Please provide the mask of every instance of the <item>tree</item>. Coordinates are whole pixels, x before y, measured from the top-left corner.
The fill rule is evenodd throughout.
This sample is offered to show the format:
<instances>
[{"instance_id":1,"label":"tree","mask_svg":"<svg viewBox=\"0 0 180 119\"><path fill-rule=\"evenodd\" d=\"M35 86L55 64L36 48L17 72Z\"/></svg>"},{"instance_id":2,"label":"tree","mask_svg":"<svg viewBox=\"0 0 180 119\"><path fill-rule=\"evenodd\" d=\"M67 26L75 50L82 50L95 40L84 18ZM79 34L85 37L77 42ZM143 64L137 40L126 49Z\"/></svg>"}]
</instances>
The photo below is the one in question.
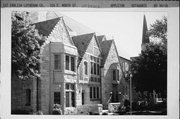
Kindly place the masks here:
<instances>
[{"instance_id":1,"label":"tree","mask_svg":"<svg viewBox=\"0 0 180 119\"><path fill-rule=\"evenodd\" d=\"M39 63L40 55L40 48L43 44L46 38L38 34L38 32L35 28L31 23L30 16L28 12L13 12L11 17L12 19L12 37L11 35L12 41L12 74L16 74L17 77L21 79L29 79L35 77L39 77L40 71L39 72L40 66L40 61Z\"/></svg>"},{"instance_id":2,"label":"tree","mask_svg":"<svg viewBox=\"0 0 180 119\"><path fill-rule=\"evenodd\" d=\"M152 39L150 43L145 45L145 50L143 50L139 56L135 58L134 59L131 64L131 71L133 75L133 82L135 86L137 91L141 91L141 92L145 91L149 91L151 92L154 90L156 90L156 92L159 92L165 96L166 96L167 86L167 20L165 16L162 20L155 20L157 21L153 24L152 24L150 29L147 34L148 34L151 39Z\"/></svg>"},{"instance_id":3,"label":"tree","mask_svg":"<svg viewBox=\"0 0 180 119\"><path fill-rule=\"evenodd\" d=\"M156 20L154 24L151 25L151 27L147 33L148 36L152 38L150 39L154 39L152 40L155 41L159 39L161 43L162 45L163 43L163 46L167 47L167 18L165 16L160 20Z\"/></svg>"}]
</instances>

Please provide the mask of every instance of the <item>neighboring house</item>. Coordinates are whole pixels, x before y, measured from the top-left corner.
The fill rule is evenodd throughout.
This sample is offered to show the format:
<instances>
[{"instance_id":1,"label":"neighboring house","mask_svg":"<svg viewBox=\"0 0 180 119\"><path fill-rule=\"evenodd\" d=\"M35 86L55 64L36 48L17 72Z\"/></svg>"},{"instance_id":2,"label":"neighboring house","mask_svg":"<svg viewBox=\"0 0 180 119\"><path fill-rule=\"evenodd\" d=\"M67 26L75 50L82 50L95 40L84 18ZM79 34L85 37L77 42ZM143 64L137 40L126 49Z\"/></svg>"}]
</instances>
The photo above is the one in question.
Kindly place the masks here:
<instances>
[{"instance_id":1,"label":"neighboring house","mask_svg":"<svg viewBox=\"0 0 180 119\"><path fill-rule=\"evenodd\" d=\"M18 110L24 110L32 113L38 110L42 110L43 114L52 114L54 104L61 104L62 114L71 114L75 113L78 106L96 104L102 104L104 109L108 109L107 108L108 103L115 102L120 102L124 99L121 97L129 92L120 87L126 87L129 85L128 84L120 82L124 82L123 74L123 70L121 68L121 59L118 54L114 40L107 40L105 36L98 36L94 33L89 33L78 35L70 35L70 29L65 23L63 17L56 18L35 23L34 24L39 33L47 37L47 39L41 49L41 61L40 70L41 74L40 79L18 80L12 72L11 97L11 105L12 113L17 113ZM127 85L127 86L120 86L122 85Z\"/></svg>"}]
</instances>

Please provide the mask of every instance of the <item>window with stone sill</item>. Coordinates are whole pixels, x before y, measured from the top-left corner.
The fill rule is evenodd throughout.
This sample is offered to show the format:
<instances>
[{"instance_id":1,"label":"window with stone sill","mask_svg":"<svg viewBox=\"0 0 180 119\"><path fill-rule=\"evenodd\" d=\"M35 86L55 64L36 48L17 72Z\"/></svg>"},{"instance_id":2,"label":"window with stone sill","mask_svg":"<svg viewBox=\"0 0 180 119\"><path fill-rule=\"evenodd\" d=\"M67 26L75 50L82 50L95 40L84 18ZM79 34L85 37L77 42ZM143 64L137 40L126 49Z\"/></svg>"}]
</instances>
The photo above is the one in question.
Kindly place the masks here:
<instances>
[{"instance_id":1,"label":"window with stone sill","mask_svg":"<svg viewBox=\"0 0 180 119\"><path fill-rule=\"evenodd\" d=\"M54 54L54 69L56 70L60 70L61 68L61 58L60 54Z\"/></svg>"},{"instance_id":2,"label":"window with stone sill","mask_svg":"<svg viewBox=\"0 0 180 119\"><path fill-rule=\"evenodd\" d=\"M100 75L100 58L96 58L98 57L91 56L91 74L96 75Z\"/></svg>"},{"instance_id":3,"label":"window with stone sill","mask_svg":"<svg viewBox=\"0 0 180 119\"><path fill-rule=\"evenodd\" d=\"M75 56L67 55L66 53L65 60L65 69L68 70L76 72L75 71Z\"/></svg>"}]
</instances>

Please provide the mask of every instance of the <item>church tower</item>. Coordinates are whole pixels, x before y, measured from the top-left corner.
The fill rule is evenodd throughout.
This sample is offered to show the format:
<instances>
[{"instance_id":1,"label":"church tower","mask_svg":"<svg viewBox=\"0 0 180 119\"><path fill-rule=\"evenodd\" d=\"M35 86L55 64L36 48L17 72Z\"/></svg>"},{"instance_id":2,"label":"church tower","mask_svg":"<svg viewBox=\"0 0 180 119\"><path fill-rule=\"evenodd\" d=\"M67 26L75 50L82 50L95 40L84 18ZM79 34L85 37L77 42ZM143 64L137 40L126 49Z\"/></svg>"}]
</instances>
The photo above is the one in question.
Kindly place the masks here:
<instances>
[{"instance_id":1,"label":"church tower","mask_svg":"<svg viewBox=\"0 0 180 119\"><path fill-rule=\"evenodd\" d=\"M142 38L141 51L144 51L146 46L146 44L150 43L149 42L149 38L146 33L148 31L147 26L146 16L144 15L143 21L143 25Z\"/></svg>"}]
</instances>

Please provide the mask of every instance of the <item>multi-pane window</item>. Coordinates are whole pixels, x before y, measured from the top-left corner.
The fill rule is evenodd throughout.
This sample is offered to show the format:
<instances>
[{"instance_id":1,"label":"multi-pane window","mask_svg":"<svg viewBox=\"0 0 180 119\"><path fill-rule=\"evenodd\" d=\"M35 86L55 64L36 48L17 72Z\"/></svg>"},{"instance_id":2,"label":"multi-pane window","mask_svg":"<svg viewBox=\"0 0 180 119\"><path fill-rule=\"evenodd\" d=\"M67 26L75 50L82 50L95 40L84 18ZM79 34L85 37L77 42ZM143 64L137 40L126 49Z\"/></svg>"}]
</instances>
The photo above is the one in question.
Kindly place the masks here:
<instances>
[{"instance_id":1,"label":"multi-pane window","mask_svg":"<svg viewBox=\"0 0 180 119\"><path fill-rule=\"evenodd\" d=\"M90 86L90 99L100 99L100 87L98 86Z\"/></svg>"},{"instance_id":2,"label":"multi-pane window","mask_svg":"<svg viewBox=\"0 0 180 119\"><path fill-rule=\"evenodd\" d=\"M118 69L114 69L113 72L113 80L119 80L119 70Z\"/></svg>"},{"instance_id":3,"label":"multi-pane window","mask_svg":"<svg viewBox=\"0 0 180 119\"><path fill-rule=\"evenodd\" d=\"M86 60L84 63L84 74L87 75L88 75L88 64Z\"/></svg>"},{"instance_id":4,"label":"multi-pane window","mask_svg":"<svg viewBox=\"0 0 180 119\"><path fill-rule=\"evenodd\" d=\"M60 92L54 92L54 104L60 104L60 100L61 102L60 97Z\"/></svg>"},{"instance_id":5,"label":"multi-pane window","mask_svg":"<svg viewBox=\"0 0 180 119\"><path fill-rule=\"evenodd\" d=\"M31 89L26 89L26 104L24 105L29 106L31 105Z\"/></svg>"},{"instance_id":6,"label":"multi-pane window","mask_svg":"<svg viewBox=\"0 0 180 119\"><path fill-rule=\"evenodd\" d=\"M100 63L99 60L101 59L91 56L91 74L98 75L100 75Z\"/></svg>"},{"instance_id":7,"label":"multi-pane window","mask_svg":"<svg viewBox=\"0 0 180 119\"><path fill-rule=\"evenodd\" d=\"M66 63L65 64L65 69L68 70L75 71L75 57L74 56L66 55L65 58Z\"/></svg>"},{"instance_id":8,"label":"multi-pane window","mask_svg":"<svg viewBox=\"0 0 180 119\"><path fill-rule=\"evenodd\" d=\"M90 82L93 82L100 83L101 81L99 77L95 78L97 77L91 77L90 80Z\"/></svg>"},{"instance_id":9,"label":"multi-pane window","mask_svg":"<svg viewBox=\"0 0 180 119\"><path fill-rule=\"evenodd\" d=\"M66 107L75 107L75 85L73 84L67 83L66 86Z\"/></svg>"},{"instance_id":10,"label":"multi-pane window","mask_svg":"<svg viewBox=\"0 0 180 119\"><path fill-rule=\"evenodd\" d=\"M60 54L55 54L54 57L54 69L57 70L61 69L61 59Z\"/></svg>"}]
</instances>

